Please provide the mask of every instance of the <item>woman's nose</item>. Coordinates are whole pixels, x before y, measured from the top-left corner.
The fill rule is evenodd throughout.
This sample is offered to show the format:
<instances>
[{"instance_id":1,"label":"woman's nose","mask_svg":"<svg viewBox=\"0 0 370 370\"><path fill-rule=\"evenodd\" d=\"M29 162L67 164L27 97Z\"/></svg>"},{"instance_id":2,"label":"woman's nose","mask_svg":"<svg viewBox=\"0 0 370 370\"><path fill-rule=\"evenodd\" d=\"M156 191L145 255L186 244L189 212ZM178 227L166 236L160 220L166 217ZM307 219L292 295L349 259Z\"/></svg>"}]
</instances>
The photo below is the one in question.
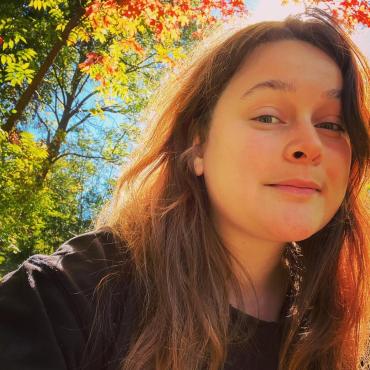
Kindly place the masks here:
<instances>
[{"instance_id":1,"label":"woman's nose","mask_svg":"<svg viewBox=\"0 0 370 370\"><path fill-rule=\"evenodd\" d=\"M285 158L290 161L296 163L300 163L317 165L320 164L322 156L323 145L317 130L311 121L305 121L295 125L293 125L291 132L289 136L289 141L286 146L285 151Z\"/></svg>"}]
</instances>

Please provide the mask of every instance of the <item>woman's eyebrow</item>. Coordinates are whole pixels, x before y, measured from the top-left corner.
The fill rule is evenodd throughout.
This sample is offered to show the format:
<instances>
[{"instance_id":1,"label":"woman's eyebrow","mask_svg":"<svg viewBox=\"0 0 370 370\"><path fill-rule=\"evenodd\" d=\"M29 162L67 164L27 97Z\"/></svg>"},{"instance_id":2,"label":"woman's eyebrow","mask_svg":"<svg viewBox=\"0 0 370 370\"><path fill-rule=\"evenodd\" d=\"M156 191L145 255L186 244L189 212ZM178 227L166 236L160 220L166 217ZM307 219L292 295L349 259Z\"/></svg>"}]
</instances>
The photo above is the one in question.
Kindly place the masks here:
<instances>
[{"instance_id":1,"label":"woman's eyebrow","mask_svg":"<svg viewBox=\"0 0 370 370\"><path fill-rule=\"evenodd\" d=\"M241 97L242 98L253 93L258 90L263 89L269 89L282 91L287 92L292 92L296 91L296 87L291 83L288 83L281 80L265 80L267 81L263 81L256 84L252 87L245 91Z\"/></svg>"},{"instance_id":2,"label":"woman's eyebrow","mask_svg":"<svg viewBox=\"0 0 370 370\"><path fill-rule=\"evenodd\" d=\"M267 80L257 83L242 94L241 99L244 99L248 95L252 94L258 90L265 89L269 89L281 91L286 92L295 92L297 87L293 84L280 80ZM332 99L340 99L343 92L339 89L333 88L335 89L330 89L322 93L322 96Z\"/></svg>"},{"instance_id":3,"label":"woman's eyebrow","mask_svg":"<svg viewBox=\"0 0 370 370\"><path fill-rule=\"evenodd\" d=\"M329 98L337 99L341 99L342 95L342 90L340 89L331 89L323 93L323 95Z\"/></svg>"}]
</instances>

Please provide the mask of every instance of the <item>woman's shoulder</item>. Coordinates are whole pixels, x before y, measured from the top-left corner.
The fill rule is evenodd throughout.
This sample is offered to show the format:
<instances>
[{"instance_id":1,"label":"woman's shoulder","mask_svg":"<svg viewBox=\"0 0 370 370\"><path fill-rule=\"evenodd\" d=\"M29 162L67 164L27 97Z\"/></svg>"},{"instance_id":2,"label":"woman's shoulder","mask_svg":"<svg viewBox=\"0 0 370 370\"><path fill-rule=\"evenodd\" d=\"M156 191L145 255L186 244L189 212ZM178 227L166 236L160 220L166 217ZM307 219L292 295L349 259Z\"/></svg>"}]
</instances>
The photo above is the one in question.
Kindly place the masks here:
<instances>
[{"instance_id":1,"label":"woman's shoulder","mask_svg":"<svg viewBox=\"0 0 370 370\"><path fill-rule=\"evenodd\" d=\"M25 368L35 368L72 369L77 368L81 354L89 336L96 306L95 297L96 290L103 280L113 272L124 269L123 263L127 258L128 249L109 231L94 231L75 236L64 243L51 255L36 254L30 257L20 265L18 269L6 275L0 283L0 349L0 363L8 365L7 369ZM119 290L124 291L125 281ZM19 364L28 364L24 368ZM115 275L127 276L123 273Z\"/></svg>"},{"instance_id":2,"label":"woman's shoulder","mask_svg":"<svg viewBox=\"0 0 370 370\"><path fill-rule=\"evenodd\" d=\"M1 282L3 284L12 279L21 271L27 275L29 284L32 284L32 276L50 275L57 276L64 276L65 279L74 281L83 286L95 285L102 276L121 263L125 253L128 253L128 249L118 239L112 232L104 230L87 232L73 237L65 242L51 255L39 254L32 255L20 265L18 269L5 275Z\"/></svg>"}]
</instances>

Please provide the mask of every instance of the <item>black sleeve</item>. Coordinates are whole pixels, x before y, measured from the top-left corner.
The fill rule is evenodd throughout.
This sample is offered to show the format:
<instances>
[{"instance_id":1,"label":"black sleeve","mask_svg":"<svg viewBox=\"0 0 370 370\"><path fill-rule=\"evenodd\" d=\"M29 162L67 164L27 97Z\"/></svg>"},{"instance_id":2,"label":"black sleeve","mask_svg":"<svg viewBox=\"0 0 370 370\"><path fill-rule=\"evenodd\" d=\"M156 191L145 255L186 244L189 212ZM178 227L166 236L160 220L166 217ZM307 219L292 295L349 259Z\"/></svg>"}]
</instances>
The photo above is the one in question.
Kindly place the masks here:
<instances>
[{"instance_id":1,"label":"black sleeve","mask_svg":"<svg viewBox=\"0 0 370 370\"><path fill-rule=\"evenodd\" d=\"M0 368L8 370L54 370L77 369L82 352L89 334L93 310L91 297L96 286L104 274L108 271L114 260L117 247L109 236L92 233L87 233L72 239L64 244L52 256L36 255L31 257L21 265L19 269L5 276L0 285Z\"/></svg>"}]
</instances>

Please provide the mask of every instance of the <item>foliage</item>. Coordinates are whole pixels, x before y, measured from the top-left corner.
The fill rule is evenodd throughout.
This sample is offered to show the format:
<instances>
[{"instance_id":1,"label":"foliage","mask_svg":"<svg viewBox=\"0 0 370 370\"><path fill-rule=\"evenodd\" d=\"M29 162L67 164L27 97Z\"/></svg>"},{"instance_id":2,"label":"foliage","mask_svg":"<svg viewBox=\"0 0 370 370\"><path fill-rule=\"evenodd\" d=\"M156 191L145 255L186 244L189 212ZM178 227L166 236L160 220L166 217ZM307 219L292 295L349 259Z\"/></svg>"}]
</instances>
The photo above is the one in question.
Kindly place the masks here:
<instances>
[{"instance_id":1,"label":"foliage","mask_svg":"<svg viewBox=\"0 0 370 370\"><path fill-rule=\"evenodd\" d=\"M12 111L26 86L32 79L37 71L40 67L48 52L59 36L54 30L61 19L56 16L52 16L43 10L40 11L28 5L29 0L2 0L0 3L0 122L6 118ZM38 94L44 94L44 87L40 86ZM64 17L70 13L66 9ZM29 119L28 115L25 120Z\"/></svg>"},{"instance_id":2,"label":"foliage","mask_svg":"<svg viewBox=\"0 0 370 370\"><path fill-rule=\"evenodd\" d=\"M43 227L43 213L49 209L50 205L48 194L43 190L35 192L35 174L40 168L43 160L47 155L46 150L34 142L32 136L27 133L22 133L20 137L9 140L7 133L0 131L0 154L1 158L0 175L0 223L1 227L0 244L0 263L4 263L6 258L11 260L22 251L19 241L25 237L40 234Z\"/></svg>"},{"instance_id":3,"label":"foliage","mask_svg":"<svg viewBox=\"0 0 370 370\"><path fill-rule=\"evenodd\" d=\"M89 226L90 217L84 217L85 211L83 197L88 197L90 201L98 203L103 201L100 194L92 188L86 189L85 182L93 177L97 168L93 162L80 159L72 161L60 160L54 169L48 176L40 187L38 180L38 173L41 169L47 152L45 145L35 142L33 135L25 132L12 138L5 132L0 129L0 156L1 160L0 177L0 274L13 269L27 257L36 253L50 253L64 241L73 235L83 231ZM85 194L88 189L90 194Z\"/></svg>"},{"instance_id":4,"label":"foliage","mask_svg":"<svg viewBox=\"0 0 370 370\"><path fill-rule=\"evenodd\" d=\"M12 116L16 113L18 121L25 107L29 105L29 96L35 93L35 88L39 89L43 77L35 74L38 69L49 69L55 56L45 57L44 50L59 53L60 49L54 50L52 46L60 39L65 28L77 11L83 6L85 14L76 22L68 36L66 48L70 49L76 44L89 44L91 49L87 54L84 62L80 65L82 70L101 83L100 91L107 94L124 98L129 91L127 78L128 74L150 66L154 67L154 62L170 63L181 56L180 37L183 42L193 37L189 30L194 31L216 20L211 13L218 10L223 17L244 10L243 0L199 0L190 2L182 0L173 1L143 0L133 2L110 0L87 0L83 1L63 0L17 0L13 5L10 0L6 0L0 7L0 49L1 53L0 84L4 88L20 87L25 92L18 99L18 104L8 104L2 108L3 116L11 116L8 120L13 121ZM32 91L23 88L32 81ZM9 122L7 132L15 125Z\"/></svg>"},{"instance_id":5,"label":"foliage","mask_svg":"<svg viewBox=\"0 0 370 370\"><path fill-rule=\"evenodd\" d=\"M87 40L91 38L95 40L94 48L86 56L86 60L80 64L80 69L101 83L99 90L106 94L118 96L125 99L128 91L127 76L130 72L139 68L143 70L154 65L159 69L172 64L178 59L184 57L186 48L191 40L201 37L203 28L218 21L214 14L218 11L222 19L232 14L245 12L244 2L240 0L214 0L192 1L178 0L173 2L150 0L143 0L132 2L120 2L113 0L104 1L95 0L86 9L86 17L83 23L73 31L69 40L70 44L82 40Z\"/></svg>"}]
</instances>

